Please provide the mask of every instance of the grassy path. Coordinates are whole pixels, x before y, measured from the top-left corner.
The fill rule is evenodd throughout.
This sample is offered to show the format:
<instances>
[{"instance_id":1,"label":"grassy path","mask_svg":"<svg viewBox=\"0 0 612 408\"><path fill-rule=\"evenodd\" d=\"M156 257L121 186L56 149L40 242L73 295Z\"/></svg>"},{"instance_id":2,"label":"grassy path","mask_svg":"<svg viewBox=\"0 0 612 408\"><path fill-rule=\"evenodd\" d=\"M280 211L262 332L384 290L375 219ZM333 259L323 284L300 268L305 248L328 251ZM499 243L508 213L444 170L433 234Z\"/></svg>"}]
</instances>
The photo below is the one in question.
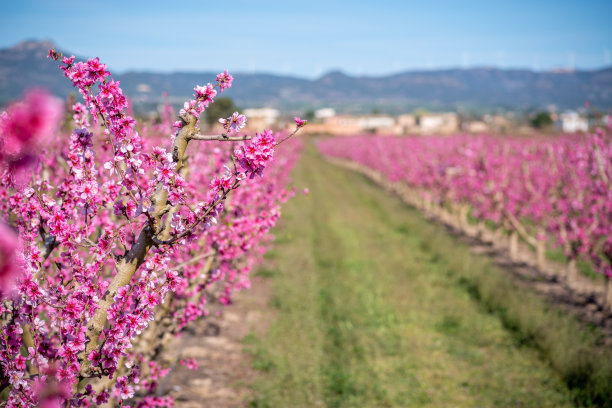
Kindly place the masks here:
<instances>
[{"instance_id":1,"label":"grassy path","mask_svg":"<svg viewBox=\"0 0 612 408\"><path fill-rule=\"evenodd\" d=\"M484 264L446 236L442 228L426 223L420 215L360 176L326 163L310 148L293 175L297 186L309 186L310 196L296 198L286 205L275 245L263 275L270 275L274 283L273 305L279 310L275 322L264 337L247 336L246 346L254 356L255 366L267 374L255 385L257 396L251 406L263 407L571 407L569 393L563 383L531 347L521 347L495 316L486 312L461 284L457 269L482 268Z\"/></svg>"}]
</instances>

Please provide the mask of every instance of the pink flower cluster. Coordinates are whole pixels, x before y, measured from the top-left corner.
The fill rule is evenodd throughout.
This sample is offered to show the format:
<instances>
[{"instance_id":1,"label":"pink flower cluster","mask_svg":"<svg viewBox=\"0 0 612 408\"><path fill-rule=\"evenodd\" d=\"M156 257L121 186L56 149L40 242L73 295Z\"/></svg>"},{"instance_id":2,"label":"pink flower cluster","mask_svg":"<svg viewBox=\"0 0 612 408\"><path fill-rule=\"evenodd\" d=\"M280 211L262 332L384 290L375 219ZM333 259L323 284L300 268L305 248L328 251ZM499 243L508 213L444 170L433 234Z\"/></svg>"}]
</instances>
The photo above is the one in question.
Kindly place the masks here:
<instances>
[{"instance_id":1,"label":"pink flower cluster","mask_svg":"<svg viewBox=\"0 0 612 408\"><path fill-rule=\"evenodd\" d=\"M7 110L0 115L0 171L8 171L7 176L15 176L14 172L30 165L43 148L45 141L53 135L57 129L61 113L61 102L40 89L27 92L23 100L10 106Z\"/></svg>"},{"instance_id":2,"label":"pink flower cluster","mask_svg":"<svg viewBox=\"0 0 612 408\"><path fill-rule=\"evenodd\" d=\"M182 360L181 360L180 364L187 367L189 369L194 370L194 371L198 369L198 365L197 361L193 358L188 358L190 359Z\"/></svg>"},{"instance_id":3,"label":"pink flower cluster","mask_svg":"<svg viewBox=\"0 0 612 408\"><path fill-rule=\"evenodd\" d=\"M298 117L294 117L294 121L298 129L299 128L303 127L309 122L306 120L302 120L302 119Z\"/></svg>"},{"instance_id":4,"label":"pink flower cluster","mask_svg":"<svg viewBox=\"0 0 612 408\"><path fill-rule=\"evenodd\" d=\"M183 107L179 112L180 117L188 113L199 119L201 114L210 104L214 102L217 92L212 84L209 83L205 86L196 86L194 89L194 98L187 102L185 102ZM219 93L231 87L234 78L225 70L225 72L217 75L216 81L216 85L219 89ZM180 127L180 122L175 122L174 127Z\"/></svg>"},{"instance_id":5,"label":"pink flower cluster","mask_svg":"<svg viewBox=\"0 0 612 408\"><path fill-rule=\"evenodd\" d=\"M8 293L12 288L14 282L21 272L21 269L17 259L18 239L17 234L9 227L3 223L0 223L0 293Z\"/></svg>"},{"instance_id":6,"label":"pink flower cluster","mask_svg":"<svg viewBox=\"0 0 612 408\"><path fill-rule=\"evenodd\" d=\"M239 112L234 112L233 115L227 118L220 118L219 121L223 126L226 132L237 132L246 126L246 120L247 122L246 116L238 113Z\"/></svg>"},{"instance_id":7,"label":"pink flower cluster","mask_svg":"<svg viewBox=\"0 0 612 408\"><path fill-rule=\"evenodd\" d=\"M224 72L217 75L216 80L216 81L219 86L221 91L222 91L231 87L234 79L232 75L229 74L227 70L224 71Z\"/></svg>"},{"instance_id":8,"label":"pink flower cluster","mask_svg":"<svg viewBox=\"0 0 612 408\"><path fill-rule=\"evenodd\" d=\"M262 133L257 135L248 143L234 151L235 158L236 160L247 175L252 178L256 175L261 175L263 170L266 166L273 158L275 142L274 136L271 131L265 131Z\"/></svg>"}]
</instances>

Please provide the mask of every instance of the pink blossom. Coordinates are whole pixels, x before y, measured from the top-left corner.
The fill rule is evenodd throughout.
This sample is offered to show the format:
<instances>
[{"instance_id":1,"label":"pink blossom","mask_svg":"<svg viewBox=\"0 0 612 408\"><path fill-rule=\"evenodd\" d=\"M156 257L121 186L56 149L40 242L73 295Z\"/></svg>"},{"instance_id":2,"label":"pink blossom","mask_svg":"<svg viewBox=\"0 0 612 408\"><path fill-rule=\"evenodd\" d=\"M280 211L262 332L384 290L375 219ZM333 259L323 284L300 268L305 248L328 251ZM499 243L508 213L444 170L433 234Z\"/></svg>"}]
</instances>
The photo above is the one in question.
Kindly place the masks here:
<instances>
[{"instance_id":1,"label":"pink blossom","mask_svg":"<svg viewBox=\"0 0 612 408\"><path fill-rule=\"evenodd\" d=\"M89 74L93 77L95 81L103 82L105 77L111 75L106 69L106 65L99 62L99 58L97 57L93 59L89 59L87 63L89 68Z\"/></svg>"},{"instance_id":2,"label":"pink blossom","mask_svg":"<svg viewBox=\"0 0 612 408\"><path fill-rule=\"evenodd\" d=\"M307 120L303 120L298 117L294 117L294 121L296 124L297 128L300 128L304 126L308 123Z\"/></svg>"},{"instance_id":3,"label":"pink blossom","mask_svg":"<svg viewBox=\"0 0 612 408\"><path fill-rule=\"evenodd\" d=\"M251 141L234 152L236 159L243 169L251 178L255 175L261 175L263 170L268 163L272 161L274 152L274 137L271 131L264 131L263 133L257 134Z\"/></svg>"},{"instance_id":4,"label":"pink blossom","mask_svg":"<svg viewBox=\"0 0 612 408\"><path fill-rule=\"evenodd\" d=\"M45 138L50 137L57 129L61 115L61 105L57 100L44 91L34 90L27 93L23 101L12 105L0 116L0 159L15 161L27 155L34 155Z\"/></svg>"},{"instance_id":5,"label":"pink blossom","mask_svg":"<svg viewBox=\"0 0 612 408\"><path fill-rule=\"evenodd\" d=\"M21 275L22 271L17 262L16 253L18 246L16 233L11 228L0 222L0 291L7 293L13 286L13 284L18 276Z\"/></svg>"},{"instance_id":6,"label":"pink blossom","mask_svg":"<svg viewBox=\"0 0 612 408\"><path fill-rule=\"evenodd\" d=\"M207 107L213 100L217 93L214 89L212 84L208 83L205 87L201 86L196 86L194 89L195 94L194 95L198 101L203 103Z\"/></svg>"},{"instance_id":7,"label":"pink blossom","mask_svg":"<svg viewBox=\"0 0 612 408\"><path fill-rule=\"evenodd\" d=\"M239 112L234 112L233 115L225 119L222 118L218 120L223 126L224 129L229 132L237 132L241 129L245 127L247 121L246 116L238 113Z\"/></svg>"},{"instance_id":8,"label":"pink blossom","mask_svg":"<svg viewBox=\"0 0 612 408\"><path fill-rule=\"evenodd\" d=\"M224 72L217 75L216 80L221 92L228 88L230 88L232 84L234 77L229 74L227 68Z\"/></svg>"},{"instance_id":9,"label":"pink blossom","mask_svg":"<svg viewBox=\"0 0 612 408\"><path fill-rule=\"evenodd\" d=\"M196 371L198 369L198 365L197 361L193 358L188 358L190 359L184 359L180 361L181 365L186 366L188 369Z\"/></svg>"}]
</instances>

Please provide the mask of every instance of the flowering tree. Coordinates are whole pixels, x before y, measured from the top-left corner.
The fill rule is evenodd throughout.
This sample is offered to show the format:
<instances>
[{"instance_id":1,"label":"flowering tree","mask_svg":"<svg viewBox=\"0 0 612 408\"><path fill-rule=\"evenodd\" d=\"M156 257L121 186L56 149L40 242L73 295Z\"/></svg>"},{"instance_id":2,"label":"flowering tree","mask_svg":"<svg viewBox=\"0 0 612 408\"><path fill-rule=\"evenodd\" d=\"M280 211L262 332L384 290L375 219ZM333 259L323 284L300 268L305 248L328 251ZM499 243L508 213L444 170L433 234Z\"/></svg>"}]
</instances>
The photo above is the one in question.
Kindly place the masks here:
<instances>
[{"instance_id":1,"label":"flowering tree","mask_svg":"<svg viewBox=\"0 0 612 408\"><path fill-rule=\"evenodd\" d=\"M582 259L593 265L594 269L608 278L606 301L608 308L612 308L612 155L612 138L600 128L591 135L563 135L556 138L523 138L457 135L448 137L411 138L401 137L396 138L364 136L330 139L319 143L319 148L328 155L357 162L382 174L393 182L400 182L412 188L434 205L452 207L457 204L469 207L476 218L489 221L511 232L515 239L519 234L526 241L541 250L545 241L562 248L569 261L568 272L563 278L571 285L576 273L576 261Z\"/></svg>"},{"instance_id":2,"label":"flowering tree","mask_svg":"<svg viewBox=\"0 0 612 408\"><path fill-rule=\"evenodd\" d=\"M72 105L72 132L59 132L60 106L52 97L37 90L2 114L0 129L2 185L0 189L0 264L1 318L0 355L2 388L6 407L57 406L91 406L136 398L136 406L171 406L172 399L156 395L157 380L169 371L155 361L168 338L180 333L188 324L208 314L209 303L230 304L233 291L249 287L248 273L264 252L268 232L279 216L279 204L293 193L284 189L299 146L290 143L272 166L277 143L271 130L251 137L237 133L245 126L246 117L236 114L220 120L226 132L215 136L199 133L199 117L219 93L232 86L233 77L226 71L216 76L216 83L194 87L194 98L186 103L173 123L171 109L164 110L161 124L138 124L129 114L129 102L106 68L97 58L81 63L50 50L49 56L56 61L85 101Z\"/></svg>"}]
</instances>

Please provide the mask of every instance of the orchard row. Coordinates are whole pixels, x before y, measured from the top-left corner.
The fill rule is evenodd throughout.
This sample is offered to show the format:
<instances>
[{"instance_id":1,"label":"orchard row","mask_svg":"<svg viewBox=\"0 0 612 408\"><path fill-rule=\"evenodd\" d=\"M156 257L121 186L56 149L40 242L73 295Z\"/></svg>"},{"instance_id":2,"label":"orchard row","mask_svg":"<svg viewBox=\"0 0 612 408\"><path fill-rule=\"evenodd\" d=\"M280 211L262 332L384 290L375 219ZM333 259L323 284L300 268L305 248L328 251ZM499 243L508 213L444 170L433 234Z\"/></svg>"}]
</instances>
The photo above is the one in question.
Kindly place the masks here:
<instances>
[{"instance_id":1,"label":"orchard row","mask_svg":"<svg viewBox=\"0 0 612 408\"><path fill-rule=\"evenodd\" d=\"M557 246L565 252L570 264L580 260L590 263L597 272L612 278L612 136L598 129L594 134L531 138L457 135L446 137L388 137L367 135L323 140L319 143L320 150L327 155L352 161L383 174L390 182L399 182L414 190L424 200L435 206L464 209L464 217L469 212L474 218L516 233L534 247Z\"/></svg>"},{"instance_id":2,"label":"orchard row","mask_svg":"<svg viewBox=\"0 0 612 408\"><path fill-rule=\"evenodd\" d=\"M230 304L233 292L249 287L249 273L265 252L270 230L279 217L281 203L294 193L287 189L288 175L299 153L299 142L284 143L275 158L277 138L270 130L250 137L239 133L246 119L242 114L220 119L227 133L216 135L200 134L198 119L218 94L232 85L233 78L227 71L218 75L214 84L194 87L194 96L175 117L168 105L157 122L138 122L130 116L129 102L98 58L79 63L52 50L50 55L83 98L63 111L62 104L44 92L34 91L7 109L0 121L0 237L0 356L2 393L7 407L120 405L149 406L172 406L172 398L158 395L158 382L170 370L157 361L164 345L193 322L209 314L216 304Z\"/></svg>"}]
</instances>

